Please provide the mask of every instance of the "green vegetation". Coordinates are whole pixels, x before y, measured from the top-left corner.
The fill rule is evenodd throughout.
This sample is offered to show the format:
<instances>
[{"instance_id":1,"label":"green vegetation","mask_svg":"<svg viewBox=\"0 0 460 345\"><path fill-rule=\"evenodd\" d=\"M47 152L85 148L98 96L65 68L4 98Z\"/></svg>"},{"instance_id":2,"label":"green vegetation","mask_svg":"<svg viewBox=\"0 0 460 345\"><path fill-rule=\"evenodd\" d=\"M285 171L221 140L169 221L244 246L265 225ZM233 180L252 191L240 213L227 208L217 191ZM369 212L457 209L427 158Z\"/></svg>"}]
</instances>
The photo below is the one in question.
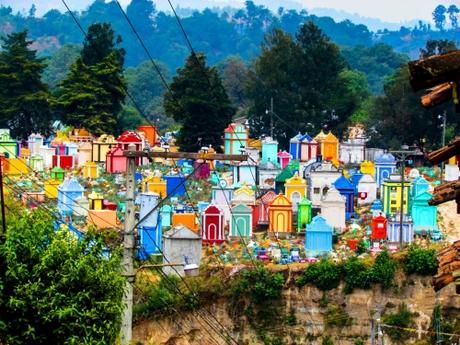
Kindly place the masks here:
<instances>
[{"instance_id":1,"label":"green vegetation","mask_svg":"<svg viewBox=\"0 0 460 345\"><path fill-rule=\"evenodd\" d=\"M212 145L217 151L221 151L222 137L224 130L231 121L234 111L216 68L206 67L205 55L196 55L192 53L188 58L184 67L179 69L170 86L171 93L165 93L164 107L167 114L172 117L182 126L177 142L181 150L196 152L203 146Z\"/></svg>"},{"instance_id":2,"label":"green vegetation","mask_svg":"<svg viewBox=\"0 0 460 345\"><path fill-rule=\"evenodd\" d=\"M391 287L394 282L394 278L396 270L396 262L391 259L389 254L387 251L383 251L377 256L372 268L373 276L373 281L381 285L382 289L387 289Z\"/></svg>"},{"instance_id":3,"label":"green vegetation","mask_svg":"<svg viewBox=\"0 0 460 345\"><path fill-rule=\"evenodd\" d=\"M38 58L35 50L29 49L32 42L27 38L28 32L23 30L22 32L14 33L8 35L2 39L2 50L0 53L0 126L3 128L10 128L12 136L26 139L32 132L40 132L43 134L50 134L52 114L51 108L52 98L47 85L41 81L41 76L45 68L44 59Z\"/></svg>"},{"instance_id":4,"label":"green vegetation","mask_svg":"<svg viewBox=\"0 0 460 345\"><path fill-rule=\"evenodd\" d=\"M320 344L325 345L334 345L334 344L331 337L329 336L324 336L322 340L322 343Z\"/></svg>"},{"instance_id":5,"label":"green vegetation","mask_svg":"<svg viewBox=\"0 0 460 345\"><path fill-rule=\"evenodd\" d=\"M408 309L406 304L401 304L398 308L397 312L393 314L384 315L382 319L383 323L390 326L395 326L393 327L384 327L384 332L389 336L392 341L399 343L405 343L410 333L401 328L413 328L413 319L415 315Z\"/></svg>"},{"instance_id":6,"label":"green vegetation","mask_svg":"<svg viewBox=\"0 0 460 345\"><path fill-rule=\"evenodd\" d=\"M83 44L80 56L71 66L68 75L59 85L57 93L57 104L64 123L79 128L83 127L95 135L100 135L106 133L116 133L121 131L118 114L122 109L122 103L125 97L125 82L123 76L124 50L116 47L121 41L121 37L116 37L109 23L91 25L88 29L88 33Z\"/></svg>"},{"instance_id":7,"label":"green vegetation","mask_svg":"<svg viewBox=\"0 0 460 345\"><path fill-rule=\"evenodd\" d=\"M137 318L155 319L170 316L183 311L192 311L203 306L219 297L224 295L223 277L219 274L206 275L202 274L200 276L186 278L186 285L180 278L175 275L161 277L155 277L158 279L155 283L142 281L137 283L138 289L142 294L138 296L138 300L134 308L134 313Z\"/></svg>"},{"instance_id":8,"label":"green vegetation","mask_svg":"<svg viewBox=\"0 0 460 345\"><path fill-rule=\"evenodd\" d=\"M342 271L340 266L332 261L323 259L317 263L312 264L308 266L306 270L297 278L296 283L299 287L307 284L315 285L319 290L326 291L334 289L338 287L341 281Z\"/></svg>"},{"instance_id":9,"label":"green vegetation","mask_svg":"<svg viewBox=\"0 0 460 345\"><path fill-rule=\"evenodd\" d=\"M8 228L5 242L0 245L0 343L7 344L101 344L113 344L118 337L121 321L122 303L125 281L120 272L120 252L116 250L106 257L101 236L89 231L82 240L78 240L74 234L65 229L55 230L53 215L38 209L30 212L17 209L8 213Z\"/></svg>"},{"instance_id":10,"label":"green vegetation","mask_svg":"<svg viewBox=\"0 0 460 345\"><path fill-rule=\"evenodd\" d=\"M435 249L430 249L418 248L414 246L410 246L407 255L404 261L404 268L407 274L415 274L432 276L437 273L438 263Z\"/></svg>"},{"instance_id":11,"label":"green vegetation","mask_svg":"<svg viewBox=\"0 0 460 345\"><path fill-rule=\"evenodd\" d=\"M297 278L296 283L299 287L310 283L323 291L327 291L338 287L342 279L345 284L344 289L345 293L351 293L354 288L365 289L370 289L373 284L380 284L383 289L387 289L394 284L394 276L396 271L397 265L387 252L383 250L376 258L373 264L369 265L363 261L354 256L349 258L342 264L338 264L328 260L321 260L320 262L309 265L305 271ZM323 299L328 299L324 295Z\"/></svg>"},{"instance_id":12,"label":"green vegetation","mask_svg":"<svg viewBox=\"0 0 460 345\"><path fill-rule=\"evenodd\" d=\"M231 296L234 301L245 297L249 298L250 302L256 305L262 305L270 301L280 299L283 286L285 281L284 276L280 273L272 273L262 266L252 269L248 269L242 272L240 276L233 282L230 290Z\"/></svg>"},{"instance_id":13,"label":"green vegetation","mask_svg":"<svg viewBox=\"0 0 460 345\"><path fill-rule=\"evenodd\" d=\"M351 293L354 288L365 289L370 289L372 285L373 281L373 275L372 266L368 265L361 260L356 257L350 257L344 264L343 268L344 274L344 280L345 284L344 291L347 293Z\"/></svg>"}]
</instances>

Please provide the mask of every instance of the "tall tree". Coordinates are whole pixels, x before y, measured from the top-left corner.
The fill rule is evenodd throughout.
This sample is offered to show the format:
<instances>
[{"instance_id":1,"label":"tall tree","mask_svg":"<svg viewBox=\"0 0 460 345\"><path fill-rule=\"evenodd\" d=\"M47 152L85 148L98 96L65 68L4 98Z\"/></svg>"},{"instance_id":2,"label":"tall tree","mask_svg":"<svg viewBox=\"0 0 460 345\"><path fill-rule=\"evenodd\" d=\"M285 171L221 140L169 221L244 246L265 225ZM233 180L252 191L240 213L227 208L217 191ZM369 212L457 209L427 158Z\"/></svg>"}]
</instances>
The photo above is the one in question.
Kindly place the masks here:
<instances>
[{"instance_id":1,"label":"tall tree","mask_svg":"<svg viewBox=\"0 0 460 345\"><path fill-rule=\"evenodd\" d=\"M156 8L154 2L150 0L132 0L127 7L127 14L133 23L137 30L141 36L145 37L145 35L151 34L153 29L153 18L156 12Z\"/></svg>"},{"instance_id":2,"label":"tall tree","mask_svg":"<svg viewBox=\"0 0 460 345\"><path fill-rule=\"evenodd\" d=\"M449 14L449 18L451 25L452 28L456 30L458 27L458 14L460 11L460 9L455 5L453 4L448 7L447 12Z\"/></svg>"},{"instance_id":3,"label":"tall tree","mask_svg":"<svg viewBox=\"0 0 460 345\"><path fill-rule=\"evenodd\" d=\"M274 136L279 140L286 140L295 131L297 126L305 126L305 122L296 113L300 102L298 69L301 51L291 35L279 29L275 29L271 34L266 36L262 44L262 52L252 65L248 75L247 94L252 102L249 115L251 134L256 137L270 134L271 119L273 119L274 129ZM274 105L274 113L269 112L272 97Z\"/></svg>"},{"instance_id":4,"label":"tall tree","mask_svg":"<svg viewBox=\"0 0 460 345\"><path fill-rule=\"evenodd\" d=\"M372 141L370 145L398 149L402 144L413 145L420 145L423 141L428 149L437 148L440 146L442 129L437 115L442 114L443 110L447 111L448 132L457 133L460 128L460 119L454 113L451 106L447 103L428 110L423 108L420 103L420 98L424 91L413 92L409 82L409 73L407 65L398 69L392 77L387 80L384 87L384 93L376 97L369 112L369 119L368 126Z\"/></svg>"},{"instance_id":5,"label":"tall tree","mask_svg":"<svg viewBox=\"0 0 460 345\"><path fill-rule=\"evenodd\" d=\"M171 93L165 93L164 106L167 114L182 125L178 139L180 149L186 151L196 151L205 145L212 145L217 151L221 151L222 137L226 126L231 122L234 111L216 68L206 67L205 55L199 54L195 55L192 53L187 59L184 67L178 69L177 74L170 85Z\"/></svg>"},{"instance_id":6,"label":"tall tree","mask_svg":"<svg viewBox=\"0 0 460 345\"><path fill-rule=\"evenodd\" d=\"M432 14L433 15L433 19L435 23L435 27L442 31L444 28L446 20L446 12L447 10L445 6L443 5L438 5L435 9Z\"/></svg>"},{"instance_id":7,"label":"tall tree","mask_svg":"<svg viewBox=\"0 0 460 345\"><path fill-rule=\"evenodd\" d=\"M457 50L456 42L445 39L441 39L443 40L427 40L425 48L421 49L420 52L422 57L425 58L433 55L440 54L444 54L453 51Z\"/></svg>"},{"instance_id":8,"label":"tall tree","mask_svg":"<svg viewBox=\"0 0 460 345\"><path fill-rule=\"evenodd\" d=\"M0 343L16 345L37 344L115 344L119 333L123 308L122 297L124 292L125 280L120 273L120 252L114 251L107 259L101 237L90 231L80 240L68 229L55 230L55 220L51 214L40 209L23 211L17 206L8 212L8 228L5 241L0 244Z\"/></svg>"},{"instance_id":9,"label":"tall tree","mask_svg":"<svg viewBox=\"0 0 460 345\"><path fill-rule=\"evenodd\" d=\"M125 81L123 75L124 50L116 46L121 42L121 36L116 38L110 24L105 23L90 25L80 56L72 66L68 75L60 84L58 92L58 104L62 114L62 118L65 123L77 127L84 127L92 133L98 135L105 133L115 133L121 130L118 115L122 108L122 104L126 95L125 88Z\"/></svg>"},{"instance_id":10,"label":"tall tree","mask_svg":"<svg viewBox=\"0 0 460 345\"><path fill-rule=\"evenodd\" d=\"M47 85L41 81L41 76L46 66L41 58L38 58L36 51L29 48L32 42L27 39L27 31L20 32L11 34L4 38L2 46L3 50L0 54L0 126L10 128L13 136L25 138L33 132L40 132L46 134L50 133L52 114L50 104L52 100Z\"/></svg>"},{"instance_id":11,"label":"tall tree","mask_svg":"<svg viewBox=\"0 0 460 345\"><path fill-rule=\"evenodd\" d=\"M309 22L302 26L294 39L291 35L277 29L267 36L262 46L262 51L260 55L255 61L249 74L248 89L248 95L254 104L249 112L252 134L258 136L264 134L269 134L270 118L274 120L275 128L274 135L285 148L289 139L299 131L317 131L325 125L333 126L337 115L334 93L336 92L340 74L345 65L337 46L329 40L315 24ZM274 113L268 111L271 97L274 101ZM341 113L340 118L347 118L350 114Z\"/></svg>"},{"instance_id":12,"label":"tall tree","mask_svg":"<svg viewBox=\"0 0 460 345\"><path fill-rule=\"evenodd\" d=\"M68 72L71 66L76 60L80 54L81 50L81 46L67 44L69 45L65 45L52 55L54 56L47 59L47 66L43 74L43 81L47 83L51 90L55 90L59 83L59 82L63 80Z\"/></svg>"}]
</instances>

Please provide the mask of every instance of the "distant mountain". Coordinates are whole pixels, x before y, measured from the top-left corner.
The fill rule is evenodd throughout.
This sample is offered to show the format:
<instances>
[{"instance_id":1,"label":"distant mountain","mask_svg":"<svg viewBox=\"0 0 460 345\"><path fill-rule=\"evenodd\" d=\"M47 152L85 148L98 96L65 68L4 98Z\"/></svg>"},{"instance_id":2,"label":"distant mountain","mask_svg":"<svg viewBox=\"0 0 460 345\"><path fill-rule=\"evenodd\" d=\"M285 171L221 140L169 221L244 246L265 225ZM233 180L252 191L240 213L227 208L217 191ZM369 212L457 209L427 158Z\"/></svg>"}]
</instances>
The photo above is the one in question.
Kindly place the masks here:
<instances>
[{"instance_id":1,"label":"distant mountain","mask_svg":"<svg viewBox=\"0 0 460 345\"><path fill-rule=\"evenodd\" d=\"M377 18L365 17L360 15L356 13L352 13L341 10L330 8L314 8L307 11L311 14L314 14L318 16L327 16L333 18L336 22L342 21L347 19L351 21L356 24L361 24L365 25L372 31L385 30L383 29L394 30L399 30L401 26L408 27L413 27L418 24L419 21L416 19L399 23L395 23L383 21Z\"/></svg>"}]
</instances>

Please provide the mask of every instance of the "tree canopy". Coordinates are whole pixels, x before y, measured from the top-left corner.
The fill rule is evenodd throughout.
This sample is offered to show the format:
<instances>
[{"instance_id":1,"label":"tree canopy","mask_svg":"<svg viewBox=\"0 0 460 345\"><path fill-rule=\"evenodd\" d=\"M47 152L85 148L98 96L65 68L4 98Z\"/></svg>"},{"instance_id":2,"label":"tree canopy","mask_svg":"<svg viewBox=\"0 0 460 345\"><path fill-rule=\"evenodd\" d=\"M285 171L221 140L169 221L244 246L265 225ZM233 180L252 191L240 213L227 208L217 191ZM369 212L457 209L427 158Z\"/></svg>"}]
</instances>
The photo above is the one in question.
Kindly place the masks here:
<instances>
[{"instance_id":1,"label":"tree canopy","mask_svg":"<svg viewBox=\"0 0 460 345\"><path fill-rule=\"evenodd\" d=\"M27 37L27 31L22 31L17 33L13 33L2 39L3 42L2 47L3 51L0 52L0 125L5 128L10 128L13 136L20 138L27 138L30 133L39 132L46 134L50 132L52 115L51 106L52 98L47 85L40 80L45 67L46 66L42 58L38 58L35 50L30 49L31 42Z\"/></svg>"},{"instance_id":2,"label":"tree canopy","mask_svg":"<svg viewBox=\"0 0 460 345\"><path fill-rule=\"evenodd\" d=\"M121 276L120 259L121 255L116 251L106 257L101 236L89 231L81 241L68 229L55 230L55 220L49 212L38 209L31 211L18 210L8 214L8 228L5 242L0 244L0 343L15 345L26 344L113 344L118 336L121 322L122 300L126 280Z\"/></svg>"},{"instance_id":3,"label":"tree canopy","mask_svg":"<svg viewBox=\"0 0 460 345\"><path fill-rule=\"evenodd\" d=\"M171 93L165 93L164 105L166 113L182 125L178 139L178 143L181 150L195 152L203 146L212 145L217 151L221 151L222 138L224 130L231 121L234 111L216 68L206 67L205 55L192 53L186 61L185 66L179 69L170 86Z\"/></svg>"},{"instance_id":4,"label":"tree canopy","mask_svg":"<svg viewBox=\"0 0 460 345\"><path fill-rule=\"evenodd\" d=\"M270 117L274 120L274 135L285 148L289 139L300 131L307 131L314 132L324 128L341 130L342 126L359 105L367 92L366 81L365 77L350 71L345 73L346 64L338 48L313 22L308 22L301 27L295 38L290 34L277 29L265 38L260 56L256 59L250 70L247 87L248 98L252 101L252 106L249 111L249 116L251 124L251 133L257 137L270 134ZM273 98L274 112L268 111L270 106L271 98ZM340 85L351 81L354 85Z\"/></svg>"},{"instance_id":5,"label":"tree canopy","mask_svg":"<svg viewBox=\"0 0 460 345\"><path fill-rule=\"evenodd\" d=\"M105 133L116 133L121 130L118 115L122 108L122 104L126 95L126 87L123 72L124 50L116 47L121 41L121 37L115 37L110 24L104 23L91 25L88 30L88 34L84 42L80 57L73 63L67 76L59 85L57 102L64 122L72 126L85 128L92 133L98 135Z\"/></svg>"}]
</instances>

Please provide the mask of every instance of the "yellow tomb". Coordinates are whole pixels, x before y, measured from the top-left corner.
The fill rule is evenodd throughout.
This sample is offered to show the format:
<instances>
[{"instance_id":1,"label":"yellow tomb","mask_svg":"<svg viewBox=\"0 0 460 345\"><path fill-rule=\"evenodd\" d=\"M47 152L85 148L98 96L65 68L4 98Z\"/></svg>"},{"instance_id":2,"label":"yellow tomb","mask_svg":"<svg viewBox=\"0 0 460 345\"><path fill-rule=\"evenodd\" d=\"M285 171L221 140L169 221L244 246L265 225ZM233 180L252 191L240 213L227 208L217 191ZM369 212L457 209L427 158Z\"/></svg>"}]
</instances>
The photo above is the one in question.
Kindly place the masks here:
<instances>
[{"instance_id":1,"label":"yellow tomb","mask_svg":"<svg viewBox=\"0 0 460 345\"><path fill-rule=\"evenodd\" d=\"M103 199L104 199L103 195L100 194L95 192L96 191L92 191L88 196L89 206L90 210L102 210L103 206Z\"/></svg>"},{"instance_id":2,"label":"yellow tomb","mask_svg":"<svg viewBox=\"0 0 460 345\"><path fill-rule=\"evenodd\" d=\"M274 198L270 204L268 209L269 221L269 231L277 233L279 232L286 233L292 232L292 205L288 198L287 198L281 193L276 197Z\"/></svg>"},{"instance_id":3,"label":"yellow tomb","mask_svg":"<svg viewBox=\"0 0 460 345\"><path fill-rule=\"evenodd\" d=\"M374 177L375 175L375 166L373 162L371 161L366 160L362 162L360 166L360 170L362 174L369 174Z\"/></svg>"},{"instance_id":4,"label":"yellow tomb","mask_svg":"<svg viewBox=\"0 0 460 345\"><path fill-rule=\"evenodd\" d=\"M8 159L8 163L6 166L9 168L5 172L6 175L17 175L26 174L30 171L26 163L25 159L21 158L10 158Z\"/></svg>"},{"instance_id":5,"label":"yellow tomb","mask_svg":"<svg viewBox=\"0 0 460 345\"><path fill-rule=\"evenodd\" d=\"M98 168L97 163L88 161L84 164L83 169L83 174L85 178L97 178L98 176Z\"/></svg>"},{"instance_id":6,"label":"yellow tomb","mask_svg":"<svg viewBox=\"0 0 460 345\"><path fill-rule=\"evenodd\" d=\"M58 187L62 182L59 180L51 179L44 181L44 187L45 197L50 199L54 199L58 197Z\"/></svg>"},{"instance_id":7,"label":"yellow tomb","mask_svg":"<svg viewBox=\"0 0 460 345\"><path fill-rule=\"evenodd\" d=\"M307 187L306 180L302 178L296 173L293 177L286 180L284 185L285 189L285 194L287 198L292 204L295 212L297 209L297 205L301 200L302 198L306 196L307 191Z\"/></svg>"},{"instance_id":8,"label":"yellow tomb","mask_svg":"<svg viewBox=\"0 0 460 345\"><path fill-rule=\"evenodd\" d=\"M328 160L333 162L337 162L339 157L339 141L337 137L330 132L325 136L325 137L321 144L321 153L323 157L323 159Z\"/></svg>"},{"instance_id":9,"label":"yellow tomb","mask_svg":"<svg viewBox=\"0 0 460 345\"><path fill-rule=\"evenodd\" d=\"M166 181L159 176L153 175L154 176L147 177L142 183L142 191L145 192L153 192L159 194L161 198L165 198L167 189L167 185Z\"/></svg>"}]
</instances>

